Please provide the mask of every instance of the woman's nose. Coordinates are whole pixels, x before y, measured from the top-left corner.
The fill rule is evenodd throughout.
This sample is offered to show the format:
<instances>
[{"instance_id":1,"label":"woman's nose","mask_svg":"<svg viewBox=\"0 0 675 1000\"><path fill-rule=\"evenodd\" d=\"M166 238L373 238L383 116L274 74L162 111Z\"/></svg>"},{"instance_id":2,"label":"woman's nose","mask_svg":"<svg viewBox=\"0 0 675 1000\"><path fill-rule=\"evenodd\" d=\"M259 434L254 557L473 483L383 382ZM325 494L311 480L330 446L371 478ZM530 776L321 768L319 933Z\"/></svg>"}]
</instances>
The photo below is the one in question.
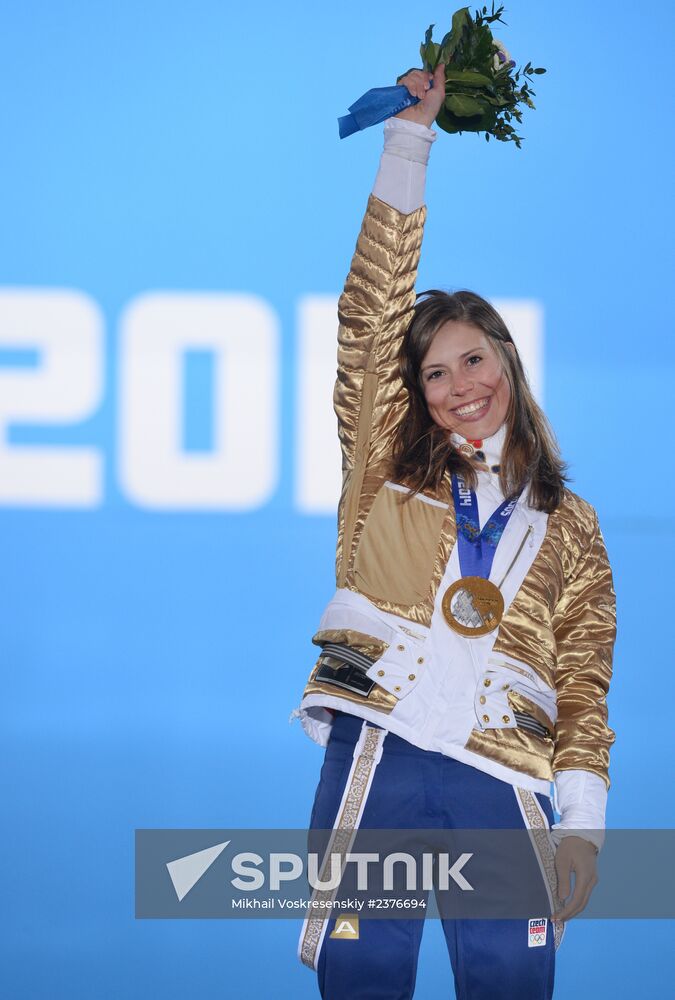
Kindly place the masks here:
<instances>
[{"instance_id":1,"label":"woman's nose","mask_svg":"<svg viewBox=\"0 0 675 1000\"><path fill-rule=\"evenodd\" d=\"M475 381L464 374L459 374L457 375L451 375L450 382L450 391L452 395L462 396L473 389Z\"/></svg>"}]
</instances>

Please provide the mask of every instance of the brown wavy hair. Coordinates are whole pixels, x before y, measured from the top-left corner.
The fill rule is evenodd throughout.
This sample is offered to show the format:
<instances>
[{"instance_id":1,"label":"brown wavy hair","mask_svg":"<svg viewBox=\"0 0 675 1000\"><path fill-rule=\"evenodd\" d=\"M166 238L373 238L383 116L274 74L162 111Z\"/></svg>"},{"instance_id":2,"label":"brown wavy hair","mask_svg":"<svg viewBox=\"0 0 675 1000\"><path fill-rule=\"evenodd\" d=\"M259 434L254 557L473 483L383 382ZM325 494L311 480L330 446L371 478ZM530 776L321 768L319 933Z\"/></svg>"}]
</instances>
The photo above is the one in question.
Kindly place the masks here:
<instances>
[{"instance_id":1,"label":"brown wavy hair","mask_svg":"<svg viewBox=\"0 0 675 1000\"><path fill-rule=\"evenodd\" d=\"M450 293L432 289L418 295L412 320L406 332L400 352L400 374L409 395L409 410L397 430L393 451L393 476L417 493L427 488L439 489L446 470L460 474L472 488L477 486L477 471L473 462L461 455L451 442L449 432L435 424L427 408L420 371L422 363L439 328L448 321L463 321L484 332L502 365L511 390L499 476L501 488L505 497L514 496L529 485L529 502L534 508L551 513L562 503L567 466L561 459L557 442L546 417L533 396L519 355L506 324L491 304L477 294L466 290Z\"/></svg>"}]
</instances>

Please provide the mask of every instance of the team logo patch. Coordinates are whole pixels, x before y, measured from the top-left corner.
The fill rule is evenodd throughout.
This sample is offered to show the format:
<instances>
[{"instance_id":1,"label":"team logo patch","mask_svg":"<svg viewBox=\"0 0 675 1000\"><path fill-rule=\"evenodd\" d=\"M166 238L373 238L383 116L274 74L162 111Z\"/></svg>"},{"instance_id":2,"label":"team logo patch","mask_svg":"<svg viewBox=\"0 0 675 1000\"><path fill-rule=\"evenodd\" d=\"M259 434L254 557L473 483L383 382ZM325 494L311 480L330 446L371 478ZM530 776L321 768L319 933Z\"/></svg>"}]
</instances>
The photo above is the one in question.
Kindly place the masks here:
<instances>
[{"instance_id":1,"label":"team logo patch","mask_svg":"<svg viewBox=\"0 0 675 1000\"><path fill-rule=\"evenodd\" d=\"M359 939L359 919L357 915L351 914L344 914L336 919L335 927L330 935L330 939L335 939L354 940Z\"/></svg>"},{"instance_id":2,"label":"team logo patch","mask_svg":"<svg viewBox=\"0 0 675 1000\"><path fill-rule=\"evenodd\" d=\"M548 921L547 918L535 918L528 921L528 947L535 947L544 946L546 942Z\"/></svg>"}]
</instances>

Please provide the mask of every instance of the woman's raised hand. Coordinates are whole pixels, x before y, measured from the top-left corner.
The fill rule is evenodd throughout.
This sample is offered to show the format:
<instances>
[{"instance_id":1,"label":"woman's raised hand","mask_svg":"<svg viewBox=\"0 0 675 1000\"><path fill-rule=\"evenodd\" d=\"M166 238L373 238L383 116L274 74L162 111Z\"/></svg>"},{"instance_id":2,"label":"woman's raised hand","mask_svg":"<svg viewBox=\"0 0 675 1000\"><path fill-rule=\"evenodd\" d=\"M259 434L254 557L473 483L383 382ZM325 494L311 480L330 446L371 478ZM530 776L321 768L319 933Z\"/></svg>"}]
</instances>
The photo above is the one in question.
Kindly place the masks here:
<instances>
[{"instance_id":1,"label":"woman's raised hand","mask_svg":"<svg viewBox=\"0 0 675 1000\"><path fill-rule=\"evenodd\" d=\"M398 84L406 86L411 95L420 98L420 103L401 111L396 117L413 121L430 127L438 114L445 98L445 65L440 62L433 74L422 70L411 70L398 80Z\"/></svg>"}]
</instances>

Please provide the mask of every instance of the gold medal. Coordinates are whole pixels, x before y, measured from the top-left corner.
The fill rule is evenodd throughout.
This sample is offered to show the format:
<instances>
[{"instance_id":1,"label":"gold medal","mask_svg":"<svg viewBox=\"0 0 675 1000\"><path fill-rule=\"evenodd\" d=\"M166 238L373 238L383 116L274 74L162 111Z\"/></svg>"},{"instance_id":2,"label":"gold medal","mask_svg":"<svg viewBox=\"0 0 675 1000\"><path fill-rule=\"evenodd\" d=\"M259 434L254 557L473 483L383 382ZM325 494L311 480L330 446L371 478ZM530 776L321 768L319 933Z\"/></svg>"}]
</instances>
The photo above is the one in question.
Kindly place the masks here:
<instances>
[{"instance_id":1,"label":"gold medal","mask_svg":"<svg viewBox=\"0 0 675 1000\"><path fill-rule=\"evenodd\" d=\"M442 609L447 624L455 631L464 636L477 637L487 634L498 627L504 612L504 600L499 588L487 579L476 576L467 576L461 578L451 585L443 596Z\"/></svg>"}]
</instances>

